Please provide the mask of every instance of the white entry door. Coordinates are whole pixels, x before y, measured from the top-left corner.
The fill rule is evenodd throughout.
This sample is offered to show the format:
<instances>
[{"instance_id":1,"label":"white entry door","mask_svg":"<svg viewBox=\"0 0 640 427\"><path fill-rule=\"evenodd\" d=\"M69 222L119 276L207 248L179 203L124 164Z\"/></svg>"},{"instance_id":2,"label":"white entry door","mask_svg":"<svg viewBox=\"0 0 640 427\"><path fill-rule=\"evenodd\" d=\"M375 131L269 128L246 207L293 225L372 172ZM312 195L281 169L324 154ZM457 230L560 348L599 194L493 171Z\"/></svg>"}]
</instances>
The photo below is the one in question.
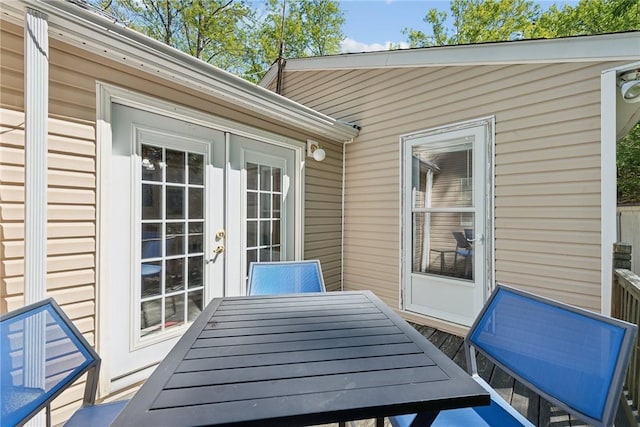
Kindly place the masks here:
<instances>
[{"instance_id":1,"label":"white entry door","mask_svg":"<svg viewBox=\"0 0 640 427\"><path fill-rule=\"evenodd\" d=\"M109 371L112 391L142 380L171 348L193 319L201 312L206 301L223 294L224 261L222 256L216 256L216 246L223 243L215 240L215 233L224 227L223 193L225 136L223 132L113 103L112 112L113 136L109 190L109 252L103 260L107 263L109 281L106 295L109 300Z\"/></svg>"},{"instance_id":2,"label":"white entry door","mask_svg":"<svg viewBox=\"0 0 640 427\"><path fill-rule=\"evenodd\" d=\"M302 145L263 136L252 138L139 109L114 103L112 107L112 146L107 183L101 185L109 192L107 209L108 249L100 259L107 270L106 290L101 293L108 299L109 313L102 317L108 321L106 348L110 393L145 379L169 351L207 303L214 297L245 295L247 267L251 261L293 260L301 254L300 171Z\"/></svg>"},{"instance_id":3,"label":"white entry door","mask_svg":"<svg viewBox=\"0 0 640 427\"><path fill-rule=\"evenodd\" d=\"M403 148L403 174L404 192L403 197L404 225L403 230L404 266L404 309L469 327L484 303L488 278L487 257L488 179L488 146L492 130L492 120L486 120L447 128L407 135L402 138Z\"/></svg>"}]
</instances>

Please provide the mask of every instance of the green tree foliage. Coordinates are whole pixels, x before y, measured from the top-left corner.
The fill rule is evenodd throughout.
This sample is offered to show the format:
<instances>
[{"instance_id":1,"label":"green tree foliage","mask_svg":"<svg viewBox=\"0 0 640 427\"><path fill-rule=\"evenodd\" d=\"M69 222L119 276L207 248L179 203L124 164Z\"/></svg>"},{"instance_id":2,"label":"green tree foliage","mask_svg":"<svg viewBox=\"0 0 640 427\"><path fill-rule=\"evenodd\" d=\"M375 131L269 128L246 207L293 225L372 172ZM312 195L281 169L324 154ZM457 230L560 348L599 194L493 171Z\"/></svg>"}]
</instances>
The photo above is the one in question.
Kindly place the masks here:
<instances>
[{"instance_id":1,"label":"green tree foliage","mask_svg":"<svg viewBox=\"0 0 640 427\"><path fill-rule=\"evenodd\" d=\"M102 0L95 4L131 27L151 37L205 61L225 69L243 69L243 58L244 48L247 43L248 25L253 16L253 12L244 1L224 0Z\"/></svg>"},{"instance_id":2,"label":"green tree foliage","mask_svg":"<svg viewBox=\"0 0 640 427\"><path fill-rule=\"evenodd\" d=\"M531 34L532 38L546 38L598 34L610 32L633 30L640 30L640 1L636 0L582 0L575 6L567 6L560 8L554 5L541 15L537 22L534 30Z\"/></svg>"},{"instance_id":3,"label":"green tree foliage","mask_svg":"<svg viewBox=\"0 0 640 427\"><path fill-rule=\"evenodd\" d=\"M620 141L617 146L617 161L618 203L623 204L640 203L640 122L631 131L631 132Z\"/></svg>"},{"instance_id":4,"label":"green tree foliage","mask_svg":"<svg viewBox=\"0 0 640 427\"><path fill-rule=\"evenodd\" d=\"M278 57L281 34L282 10L285 0L88 0L93 5L109 13L132 28L205 61L252 81L258 81ZM288 0L285 7L284 56L289 58L339 53L341 41L344 37L341 30L344 18L337 1L325 0Z\"/></svg>"},{"instance_id":5,"label":"green tree foliage","mask_svg":"<svg viewBox=\"0 0 640 427\"><path fill-rule=\"evenodd\" d=\"M448 18L447 12L430 9L423 20L432 27L433 34L429 36L418 30L407 28L403 31L412 47L424 47L428 46L508 40L511 34L516 31L531 33L535 22L540 13L540 7L532 1L528 0L452 0L450 6L453 28L446 27L445 22Z\"/></svg>"},{"instance_id":6,"label":"green tree foliage","mask_svg":"<svg viewBox=\"0 0 640 427\"><path fill-rule=\"evenodd\" d=\"M282 32L282 0L267 0L267 7L263 22L257 34L256 55L263 68L267 68L278 59L279 53L281 36L284 36L284 45L283 58L296 58L312 56L322 56L340 52L340 43L344 38L341 28L344 22L343 14L336 1L324 0L299 0L286 2L284 34Z\"/></svg>"},{"instance_id":7,"label":"green tree foliage","mask_svg":"<svg viewBox=\"0 0 640 427\"><path fill-rule=\"evenodd\" d=\"M430 25L432 32L428 34L418 29L407 28L403 31L412 47L419 47L439 45L472 43L507 40L514 31L522 32L525 38L550 38L566 36L598 34L608 32L635 30L640 30L640 0L582 0L575 6L566 5L560 8L555 5L543 12L539 5L529 0L452 0L450 4L450 15L446 12L430 9L423 20ZM445 24L450 16L453 23L450 28Z\"/></svg>"}]
</instances>

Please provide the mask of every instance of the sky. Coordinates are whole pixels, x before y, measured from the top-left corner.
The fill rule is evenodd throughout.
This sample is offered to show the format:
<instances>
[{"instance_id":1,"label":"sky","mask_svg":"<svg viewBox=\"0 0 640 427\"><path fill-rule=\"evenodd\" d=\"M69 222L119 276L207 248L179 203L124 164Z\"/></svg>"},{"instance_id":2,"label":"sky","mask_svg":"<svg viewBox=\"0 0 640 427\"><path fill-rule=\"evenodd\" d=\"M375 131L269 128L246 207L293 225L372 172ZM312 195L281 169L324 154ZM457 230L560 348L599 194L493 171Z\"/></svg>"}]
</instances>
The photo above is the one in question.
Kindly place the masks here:
<instances>
[{"instance_id":1,"label":"sky","mask_svg":"<svg viewBox=\"0 0 640 427\"><path fill-rule=\"evenodd\" d=\"M341 0L340 7L344 14L345 22L342 29L346 37L342 44L342 52L358 52L378 50L386 50L390 43L399 44L403 47L407 47L407 37L402 34L402 30L407 27L421 30L428 34L431 28L423 20L429 9L434 8L450 12L448 0ZM568 4L576 4L577 1L566 0L562 1L536 1L544 10L554 3L559 5Z\"/></svg>"}]
</instances>

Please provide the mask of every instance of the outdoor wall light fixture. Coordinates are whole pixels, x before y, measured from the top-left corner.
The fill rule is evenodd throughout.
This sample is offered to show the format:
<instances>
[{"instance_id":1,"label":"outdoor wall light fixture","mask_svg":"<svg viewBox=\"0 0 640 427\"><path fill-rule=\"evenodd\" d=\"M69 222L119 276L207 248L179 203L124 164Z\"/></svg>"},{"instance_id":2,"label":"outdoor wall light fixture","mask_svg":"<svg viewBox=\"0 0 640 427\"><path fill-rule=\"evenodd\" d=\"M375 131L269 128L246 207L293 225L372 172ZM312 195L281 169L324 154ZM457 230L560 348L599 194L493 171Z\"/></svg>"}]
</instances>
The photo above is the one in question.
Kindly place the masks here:
<instances>
[{"instance_id":1,"label":"outdoor wall light fixture","mask_svg":"<svg viewBox=\"0 0 640 427\"><path fill-rule=\"evenodd\" d=\"M619 78L619 85L622 97L625 102L632 103L640 102L640 70L636 70L622 74Z\"/></svg>"},{"instance_id":2,"label":"outdoor wall light fixture","mask_svg":"<svg viewBox=\"0 0 640 427\"><path fill-rule=\"evenodd\" d=\"M324 149L320 147L319 143L311 140L307 140L307 156L312 157L319 162L324 160L326 156L326 153Z\"/></svg>"}]
</instances>

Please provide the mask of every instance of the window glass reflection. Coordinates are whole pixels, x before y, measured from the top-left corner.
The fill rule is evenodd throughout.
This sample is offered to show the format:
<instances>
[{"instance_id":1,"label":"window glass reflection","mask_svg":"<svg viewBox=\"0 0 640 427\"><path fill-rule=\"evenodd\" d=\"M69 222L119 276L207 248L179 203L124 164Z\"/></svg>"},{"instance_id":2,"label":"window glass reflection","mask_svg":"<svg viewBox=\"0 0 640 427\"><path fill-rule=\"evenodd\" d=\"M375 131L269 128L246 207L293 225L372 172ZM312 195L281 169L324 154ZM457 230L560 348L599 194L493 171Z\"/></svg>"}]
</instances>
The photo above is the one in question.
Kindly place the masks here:
<instances>
[{"instance_id":1,"label":"window glass reflection","mask_svg":"<svg viewBox=\"0 0 640 427\"><path fill-rule=\"evenodd\" d=\"M205 201L205 154L142 144L140 148L142 179L140 190L141 197L140 276L140 337L161 332L184 324L187 319L192 320L202 311L205 265L204 259ZM256 165L255 180L257 190L258 170Z\"/></svg>"}]
</instances>

